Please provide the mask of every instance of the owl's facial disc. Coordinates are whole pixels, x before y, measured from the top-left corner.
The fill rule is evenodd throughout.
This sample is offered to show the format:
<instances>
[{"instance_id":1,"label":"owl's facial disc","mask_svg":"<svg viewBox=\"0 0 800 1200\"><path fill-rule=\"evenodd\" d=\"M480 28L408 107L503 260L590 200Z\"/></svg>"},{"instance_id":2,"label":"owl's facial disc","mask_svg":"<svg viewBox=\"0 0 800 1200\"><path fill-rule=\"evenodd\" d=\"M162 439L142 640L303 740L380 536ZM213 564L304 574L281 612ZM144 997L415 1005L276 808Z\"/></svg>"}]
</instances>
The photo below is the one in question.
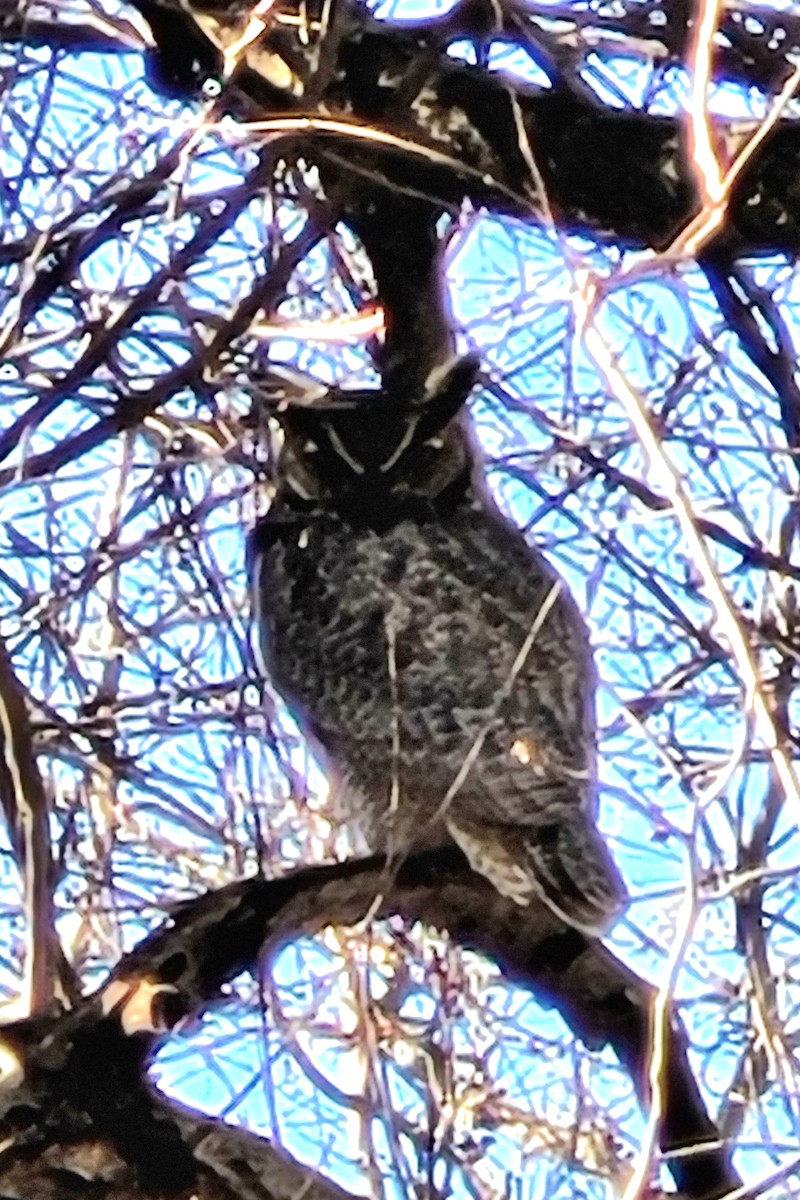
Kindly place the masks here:
<instances>
[{"instance_id":1,"label":"owl's facial disc","mask_svg":"<svg viewBox=\"0 0 800 1200\"><path fill-rule=\"evenodd\" d=\"M305 419L303 433L288 431L281 464L283 482L303 501L358 502L366 506L379 497L399 503L412 496L434 499L450 484L467 472L471 463L469 442L460 418L452 419L445 428L423 439L420 435L419 414L411 413L401 420L385 411L347 414L348 418L322 416L312 434Z\"/></svg>"},{"instance_id":2,"label":"owl's facial disc","mask_svg":"<svg viewBox=\"0 0 800 1200\"><path fill-rule=\"evenodd\" d=\"M289 407L280 417L287 437L280 469L285 484L302 500L358 501L368 504L373 496L401 502L404 497L417 496L433 499L453 481L468 473L472 457L467 434L460 414L477 375L477 362L470 358L454 359L431 372L428 383L432 388L416 405L404 405L380 391L332 393L337 399L327 405Z\"/></svg>"}]
</instances>

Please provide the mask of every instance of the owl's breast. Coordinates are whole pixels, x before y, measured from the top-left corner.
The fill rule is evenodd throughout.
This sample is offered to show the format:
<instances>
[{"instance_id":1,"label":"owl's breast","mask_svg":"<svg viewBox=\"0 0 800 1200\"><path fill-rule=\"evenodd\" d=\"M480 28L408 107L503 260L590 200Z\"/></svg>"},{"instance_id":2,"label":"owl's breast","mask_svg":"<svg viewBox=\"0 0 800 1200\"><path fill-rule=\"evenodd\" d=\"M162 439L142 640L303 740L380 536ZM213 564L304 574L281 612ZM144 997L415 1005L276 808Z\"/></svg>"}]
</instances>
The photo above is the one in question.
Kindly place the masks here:
<instances>
[{"instance_id":1,"label":"owl's breast","mask_svg":"<svg viewBox=\"0 0 800 1200\"><path fill-rule=\"evenodd\" d=\"M284 525L262 556L260 572L260 631L262 654L273 682L291 706L298 707L329 749L335 732L350 727L366 736L380 736L383 726L380 701L387 682L385 642L385 602L378 585L382 574L381 544L376 536L354 536L344 522L327 514L307 523L294 522Z\"/></svg>"},{"instance_id":2,"label":"owl's breast","mask_svg":"<svg viewBox=\"0 0 800 1200\"><path fill-rule=\"evenodd\" d=\"M589 778L592 752L594 674L583 623L569 595L547 563L490 505L474 500L461 506L445 521L404 520L384 531L356 528L332 512L279 524L264 551L259 579L262 652L274 684L338 764L361 789L384 787L399 773L404 792L427 811L446 793L468 754L473 758L468 776L459 790L458 804L483 810L491 803L500 819L557 799L564 779Z\"/></svg>"}]
</instances>

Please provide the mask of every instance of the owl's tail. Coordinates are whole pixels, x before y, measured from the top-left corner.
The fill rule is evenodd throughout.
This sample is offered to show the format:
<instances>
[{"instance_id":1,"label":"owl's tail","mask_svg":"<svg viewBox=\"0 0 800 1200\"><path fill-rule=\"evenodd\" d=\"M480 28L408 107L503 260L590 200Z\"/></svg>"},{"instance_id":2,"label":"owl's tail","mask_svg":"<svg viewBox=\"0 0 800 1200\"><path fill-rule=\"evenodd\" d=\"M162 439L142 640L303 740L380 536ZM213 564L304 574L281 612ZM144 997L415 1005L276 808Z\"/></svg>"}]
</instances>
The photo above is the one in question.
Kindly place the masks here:
<instances>
[{"instance_id":1,"label":"owl's tail","mask_svg":"<svg viewBox=\"0 0 800 1200\"><path fill-rule=\"evenodd\" d=\"M468 859L473 869L487 877L500 894L525 907L537 895L562 919L591 936L601 936L619 914L627 899L625 886L609 851L600 835L584 814L579 810L551 824L511 830L506 826L470 822L448 816L446 823L451 835Z\"/></svg>"},{"instance_id":2,"label":"owl's tail","mask_svg":"<svg viewBox=\"0 0 800 1200\"><path fill-rule=\"evenodd\" d=\"M536 890L553 910L565 920L591 936L602 935L624 907L627 895L621 876L602 837L580 811L560 822L526 830L525 839L526 856L531 865Z\"/></svg>"}]
</instances>

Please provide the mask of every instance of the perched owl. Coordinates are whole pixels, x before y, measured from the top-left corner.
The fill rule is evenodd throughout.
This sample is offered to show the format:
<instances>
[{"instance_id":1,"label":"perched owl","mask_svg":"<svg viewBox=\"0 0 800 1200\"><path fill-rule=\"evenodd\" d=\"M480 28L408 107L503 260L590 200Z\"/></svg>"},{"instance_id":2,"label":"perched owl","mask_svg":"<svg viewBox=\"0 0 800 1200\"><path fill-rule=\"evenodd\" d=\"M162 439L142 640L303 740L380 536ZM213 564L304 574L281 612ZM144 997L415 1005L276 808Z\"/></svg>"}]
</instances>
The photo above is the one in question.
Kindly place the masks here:
<instances>
[{"instance_id":1,"label":"perched owl","mask_svg":"<svg viewBox=\"0 0 800 1200\"><path fill-rule=\"evenodd\" d=\"M342 787L344 799L372 851L398 855L455 841L478 872L522 906L538 895L565 920L593 935L603 931L621 908L625 894L619 874L595 826L594 668L586 631L577 608L557 574L498 511L482 485L464 404L477 376L475 360L461 357L433 371L418 402L404 405L380 392L317 391L313 405L286 404L279 416L284 429L277 497L251 541L255 609L264 671L322 749Z\"/></svg>"}]
</instances>

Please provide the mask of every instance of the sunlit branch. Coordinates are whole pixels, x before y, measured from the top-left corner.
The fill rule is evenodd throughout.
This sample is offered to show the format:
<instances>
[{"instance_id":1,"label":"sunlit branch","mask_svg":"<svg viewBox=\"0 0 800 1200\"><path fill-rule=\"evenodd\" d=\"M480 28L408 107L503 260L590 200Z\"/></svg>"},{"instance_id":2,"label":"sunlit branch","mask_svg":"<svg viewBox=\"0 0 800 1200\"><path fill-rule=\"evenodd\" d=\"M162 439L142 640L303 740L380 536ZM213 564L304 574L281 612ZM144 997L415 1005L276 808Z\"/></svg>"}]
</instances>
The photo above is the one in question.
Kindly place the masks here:
<instances>
[{"instance_id":1,"label":"sunlit branch","mask_svg":"<svg viewBox=\"0 0 800 1200\"><path fill-rule=\"evenodd\" d=\"M732 187L777 123L800 85L800 65L799 63L774 101L768 114L735 157L731 165L717 183L719 166L711 148L710 123L705 113L698 116L694 106L700 99L694 96L691 117L692 140L698 142L691 160L696 167L696 182L704 204L663 250L648 250L631 265L614 273L611 278L595 281L600 292L606 294L615 289L698 256L725 224ZM707 136L698 132L701 128L709 131ZM712 7L717 0L708 0ZM717 170L711 165L712 158Z\"/></svg>"},{"instance_id":2,"label":"sunlit branch","mask_svg":"<svg viewBox=\"0 0 800 1200\"><path fill-rule=\"evenodd\" d=\"M646 408L644 400L628 380L596 324L598 290L593 278L585 275L575 293L579 335L611 393L621 401L659 483L671 503L694 564L702 578L719 627L724 633L745 691L745 709L751 711L756 730L766 744L785 795L793 801L796 809L800 806L800 793L794 771L779 741L777 730L750 646L706 544L696 525L692 499L675 469L671 465ZM664 1081L663 1037L667 1028L666 1017L674 985L691 934L696 910L696 876L693 870L676 935L668 969L655 1001L654 1032L649 1072L652 1096L646 1136L635 1172L625 1192L625 1200L635 1200L647 1179L661 1116ZM727 769L720 773L710 792L701 797L704 803L724 790L741 756L732 754ZM747 739L747 726L741 736Z\"/></svg>"},{"instance_id":3,"label":"sunlit branch","mask_svg":"<svg viewBox=\"0 0 800 1200\"><path fill-rule=\"evenodd\" d=\"M728 199L735 181L779 119L800 83L800 63L785 84L767 116L737 155L717 189L714 183L707 192L708 200L701 210L678 235L666 251L653 255L654 260L667 261L696 256L719 229L726 215ZM716 190L720 193L715 199L713 194Z\"/></svg>"},{"instance_id":4,"label":"sunlit branch","mask_svg":"<svg viewBox=\"0 0 800 1200\"><path fill-rule=\"evenodd\" d=\"M724 195L724 186L721 172L712 141L711 126L707 110L708 89L711 82L711 69L715 35L722 0L698 0L699 13L695 14L689 58L691 81L689 112L689 143L696 180L704 209L716 209Z\"/></svg>"},{"instance_id":5,"label":"sunlit branch","mask_svg":"<svg viewBox=\"0 0 800 1200\"><path fill-rule=\"evenodd\" d=\"M250 12L248 20L244 30L240 36L226 47L223 52L225 75L230 76L238 64L241 57L255 40L259 38L266 28L267 24L264 18L273 6L274 0L260 0Z\"/></svg>"},{"instance_id":6,"label":"sunlit branch","mask_svg":"<svg viewBox=\"0 0 800 1200\"><path fill-rule=\"evenodd\" d=\"M647 1185L658 1143L658 1136L664 1116L667 1091L668 1051L670 1032L670 1013L678 977L691 941L699 908L698 869L696 854L697 832L702 811L714 798L723 794L741 759L747 734L744 729L740 747L734 751L714 782L696 800L692 814L692 826L687 839L688 868L681 907L675 925L669 957L653 1003L652 1030L652 1044L648 1070L650 1101L646 1130L640 1146L634 1171L625 1189L623 1200L637 1200Z\"/></svg>"},{"instance_id":7,"label":"sunlit branch","mask_svg":"<svg viewBox=\"0 0 800 1200\"><path fill-rule=\"evenodd\" d=\"M3 323L0 327L0 354L6 353L13 338L18 329L25 300L35 284L37 276L37 266L46 251L49 240L48 232L44 231L37 235L34 245L23 263L19 287L12 297L5 301Z\"/></svg>"},{"instance_id":8,"label":"sunlit branch","mask_svg":"<svg viewBox=\"0 0 800 1200\"><path fill-rule=\"evenodd\" d=\"M512 198L515 204L533 212L531 202L525 204L521 195L490 175L460 160L410 137L405 137L377 127L374 123L363 122L353 118L342 119L311 114L242 121L235 124L226 121L222 126L227 136L246 139L255 134L267 134L267 140L272 140L271 135L280 138L314 133L333 135L349 140L368 143L424 160L432 165L449 170L457 176L475 180L482 189L491 188L499 194Z\"/></svg>"},{"instance_id":9,"label":"sunlit branch","mask_svg":"<svg viewBox=\"0 0 800 1200\"><path fill-rule=\"evenodd\" d=\"M752 708L756 732L763 739L785 794L800 815L800 788L793 768L779 741L768 697L760 678L756 662L735 608L725 588L705 540L697 528L692 497L668 457L655 429L643 398L627 379L596 323L597 281L587 274L576 290L575 301L579 333L587 350L612 394L620 400L650 463L655 479L671 503L695 567L702 579L718 625L727 640L733 660L745 691L745 705Z\"/></svg>"},{"instance_id":10,"label":"sunlit branch","mask_svg":"<svg viewBox=\"0 0 800 1200\"><path fill-rule=\"evenodd\" d=\"M287 338L328 343L344 342L361 337L378 335L384 332L384 311L379 305L365 310L356 315L346 315L330 319L306 322L297 320L257 321L251 327L251 331L255 336L267 339L278 338Z\"/></svg>"},{"instance_id":11,"label":"sunlit branch","mask_svg":"<svg viewBox=\"0 0 800 1200\"><path fill-rule=\"evenodd\" d=\"M789 78L788 78L772 106L767 116L760 124L745 146L736 157L725 178L725 190L728 194L733 183L772 130L782 115L800 83L800 62Z\"/></svg>"}]
</instances>

